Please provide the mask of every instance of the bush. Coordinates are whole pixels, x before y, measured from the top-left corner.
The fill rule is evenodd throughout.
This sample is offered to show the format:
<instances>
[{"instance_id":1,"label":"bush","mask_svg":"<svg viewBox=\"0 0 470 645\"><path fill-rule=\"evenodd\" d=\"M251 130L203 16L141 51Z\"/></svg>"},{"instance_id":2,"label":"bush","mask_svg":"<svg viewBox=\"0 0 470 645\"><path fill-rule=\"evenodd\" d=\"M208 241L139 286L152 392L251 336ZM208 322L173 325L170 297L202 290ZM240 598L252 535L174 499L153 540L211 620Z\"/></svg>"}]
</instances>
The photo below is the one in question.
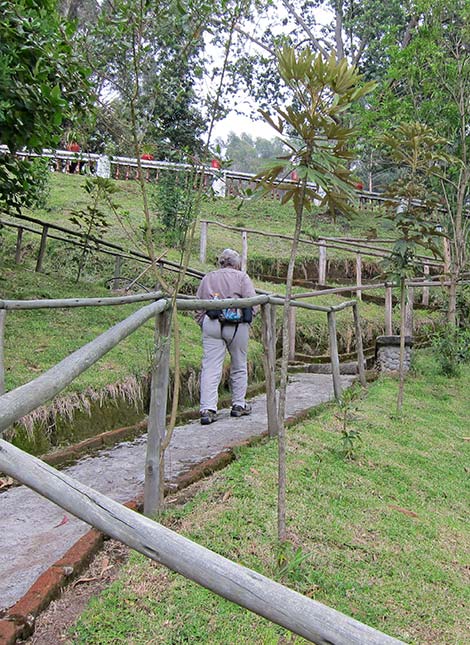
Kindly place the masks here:
<instances>
[{"instance_id":1,"label":"bush","mask_svg":"<svg viewBox=\"0 0 470 645\"><path fill-rule=\"evenodd\" d=\"M470 331L458 328L451 325L447 325L435 336L432 342L432 348L440 369L441 373L449 377L458 376L460 373L460 365L470 360Z\"/></svg>"}]
</instances>

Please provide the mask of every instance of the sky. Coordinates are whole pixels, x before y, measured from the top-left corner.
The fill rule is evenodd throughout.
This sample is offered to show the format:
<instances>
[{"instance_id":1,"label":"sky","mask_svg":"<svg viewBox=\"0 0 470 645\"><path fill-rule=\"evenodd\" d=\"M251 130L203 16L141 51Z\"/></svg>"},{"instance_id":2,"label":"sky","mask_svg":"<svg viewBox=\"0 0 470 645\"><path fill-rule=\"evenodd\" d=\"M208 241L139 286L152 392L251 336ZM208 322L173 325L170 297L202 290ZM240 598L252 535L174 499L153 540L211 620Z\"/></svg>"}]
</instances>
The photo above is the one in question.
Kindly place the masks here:
<instances>
[{"instance_id":1,"label":"sky","mask_svg":"<svg viewBox=\"0 0 470 645\"><path fill-rule=\"evenodd\" d=\"M260 137L268 139L274 139L278 134L273 128L262 119L255 121L247 115L241 115L231 112L226 118L215 124L212 135L212 141L218 138L226 139L229 133L232 131L239 135L245 132L249 134L254 138ZM285 9L279 1L275 6L275 21L269 23L271 28L275 31L283 31L287 28L280 25L280 19L287 16ZM332 15L327 9L319 8L316 12L316 18L319 24L325 24L331 20ZM254 53L263 51L256 44L248 40L245 45L247 52ZM254 25L252 30L255 34L266 22L266 17ZM240 98L240 104L245 104L247 113L249 112L249 105L250 101L248 97L244 96ZM239 112L240 110L240 105L236 105ZM273 24L277 21L277 27ZM214 49L214 53L217 58L217 54Z\"/></svg>"},{"instance_id":2,"label":"sky","mask_svg":"<svg viewBox=\"0 0 470 645\"><path fill-rule=\"evenodd\" d=\"M232 131L239 135L243 132L250 134L254 138L260 137L262 138L271 139L276 138L277 132L268 124L262 120L258 121L253 121L247 116L239 115L232 113L214 126L213 135L213 140L219 138L226 139L229 133Z\"/></svg>"}]
</instances>

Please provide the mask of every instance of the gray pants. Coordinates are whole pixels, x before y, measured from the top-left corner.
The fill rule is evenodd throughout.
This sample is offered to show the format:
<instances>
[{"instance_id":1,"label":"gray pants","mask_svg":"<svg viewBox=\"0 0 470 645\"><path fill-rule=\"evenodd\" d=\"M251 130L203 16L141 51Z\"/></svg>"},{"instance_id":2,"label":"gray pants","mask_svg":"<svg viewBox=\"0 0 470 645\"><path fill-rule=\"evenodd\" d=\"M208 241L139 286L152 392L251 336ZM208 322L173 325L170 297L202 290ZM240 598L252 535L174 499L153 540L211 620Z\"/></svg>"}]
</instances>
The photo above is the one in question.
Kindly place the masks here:
<instances>
[{"instance_id":1,"label":"gray pants","mask_svg":"<svg viewBox=\"0 0 470 645\"><path fill-rule=\"evenodd\" d=\"M232 405L240 405L244 407L247 387L247 354L250 324L246 323L235 325L226 324L222 326L218 320L212 320L206 315L203 320L202 331L203 354L201 375L200 410L212 410L217 411L218 395L218 389L221 379L225 354L227 348L231 356L230 379L232 398Z\"/></svg>"}]
</instances>

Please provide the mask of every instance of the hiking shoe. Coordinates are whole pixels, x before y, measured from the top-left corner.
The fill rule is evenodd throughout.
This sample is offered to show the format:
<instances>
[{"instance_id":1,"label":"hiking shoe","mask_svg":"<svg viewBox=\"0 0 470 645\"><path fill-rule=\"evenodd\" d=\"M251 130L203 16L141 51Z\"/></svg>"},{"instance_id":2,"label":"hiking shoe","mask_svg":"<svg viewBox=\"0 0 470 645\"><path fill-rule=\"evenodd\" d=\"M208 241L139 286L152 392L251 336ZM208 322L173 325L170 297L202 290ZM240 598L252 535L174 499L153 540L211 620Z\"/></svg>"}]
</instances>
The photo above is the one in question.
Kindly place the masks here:
<instances>
[{"instance_id":1,"label":"hiking shoe","mask_svg":"<svg viewBox=\"0 0 470 645\"><path fill-rule=\"evenodd\" d=\"M238 417L245 416L251 414L252 409L251 405L247 404L246 403L244 407L240 405L234 405L231 410L231 416L234 417Z\"/></svg>"},{"instance_id":2,"label":"hiking shoe","mask_svg":"<svg viewBox=\"0 0 470 645\"><path fill-rule=\"evenodd\" d=\"M200 412L200 421L201 425L208 425L216 421L217 417L217 415L215 411L211 410L204 410Z\"/></svg>"}]
</instances>

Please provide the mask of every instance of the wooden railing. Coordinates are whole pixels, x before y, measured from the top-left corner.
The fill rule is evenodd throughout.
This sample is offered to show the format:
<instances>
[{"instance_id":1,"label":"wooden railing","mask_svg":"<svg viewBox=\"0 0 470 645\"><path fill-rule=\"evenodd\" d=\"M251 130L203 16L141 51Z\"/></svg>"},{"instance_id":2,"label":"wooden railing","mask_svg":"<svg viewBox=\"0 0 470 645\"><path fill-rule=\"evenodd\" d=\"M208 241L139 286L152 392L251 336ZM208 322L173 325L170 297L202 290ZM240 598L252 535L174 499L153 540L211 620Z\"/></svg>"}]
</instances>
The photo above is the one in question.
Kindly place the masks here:
<instances>
[{"instance_id":1,"label":"wooden railing","mask_svg":"<svg viewBox=\"0 0 470 645\"><path fill-rule=\"evenodd\" d=\"M99 530L230 600L315 643L334 643L338 645L392 645L400 642L320 603L299 594L259 574L206 549L151 520L141 516L0 439L0 471L16 479ZM154 512L160 478L161 454L165 420L169 364L168 355L170 342L162 334L167 334L170 303L160 292L115 299L74 299L39 301L0 301L0 311L34 309L41 307L99 306L149 300L155 301L140 309L84 346L32 381L0 396L0 435L12 424L57 394L110 350L151 318L156 318L156 330L164 349L152 372L151 401L149 410L144 512L148 515ZM292 300L291 306L326 312L328 316L335 396L339 396L341 391L337 353L335 313L347 307L353 307L356 327L359 374L364 383L362 347L358 306L354 300L334 307L321 307ZM246 299L228 299L217 302L187 298L176 299L177 310L209 309L230 306L262 306L266 312L271 307L284 304L284 299L266 294ZM263 314L264 338L269 338L270 347L266 348L265 355L271 354L275 337L272 326L276 316ZM265 361L268 387L275 388L274 361ZM267 406L272 405L272 389L267 398Z\"/></svg>"},{"instance_id":2,"label":"wooden railing","mask_svg":"<svg viewBox=\"0 0 470 645\"><path fill-rule=\"evenodd\" d=\"M43 263L47 247L47 240L52 239L70 245L83 248L86 242L93 244L93 252L114 256L114 272L113 279L118 280L121 274L122 263L123 259L130 259L144 264L148 266L151 262L151 258L147 254L131 249L127 249L120 245L92 236L86 236L82 233L59 225L43 221L39 219L17 213L14 218L36 226L36 228L10 220L0 220L0 225L17 230L17 237L15 247L15 262L20 265L25 231L41 237L36 260L35 271L40 272L43 268ZM180 272L181 265L161 257L155 263L169 271ZM205 273L189 267L187 274L193 277L201 278Z\"/></svg>"},{"instance_id":3,"label":"wooden railing","mask_svg":"<svg viewBox=\"0 0 470 645\"><path fill-rule=\"evenodd\" d=\"M202 164L192 164L143 159L138 163L136 158L120 156L109 156L92 153L61 150L44 149L41 154L27 151L17 151L16 156L23 158L33 158L38 157L50 160L52 170L59 172L71 172L72 168L74 173L85 172L96 173L100 161L105 157L110 167L110 177L123 180L134 180L139 179L139 164L147 181L158 181L162 171L170 171L179 173L196 172L202 173L204 177L204 185L208 186L217 180L216 194L227 197L238 196L242 197L246 195L248 189L255 189L259 183L255 174L227 169L218 169ZM373 191L357 190L356 194L360 209L372 206L381 207L394 202L399 203L399 200L395 200ZM270 195L275 199L282 199L285 191L275 188ZM0 146L0 154L8 152L7 146ZM282 183L297 183L287 177Z\"/></svg>"},{"instance_id":4,"label":"wooden railing","mask_svg":"<svg viewBox=\"0 0 470 645\"><path fill-rule=\"evenodd\" d=\"M392 294L393 284L384 282L368 284L363 284L362 271L362 257L367 256L383 258L389 252L384 245L390 244L392 240L376 240L367 243L357 239L330 238L326 237L319 240L301 239L301 243L318 249L318 286L325 287L328 279L328 249L340 249L354 255L356 259L356 276L355 284L338 288L313 291L313 295L325 295L335 293L355 292L356 299L361 300L363 292L371 290L384 290L384 301L385 329L387 334L392 334ZM20 262L25 231L41 237L36 260L36 271L41 271L49 239L83 248L85 241L84 234L53 223L48 223L36 218L18 214L15 219L19 219L21 223L3 219L3 225L16 229L15 262ZM421 303L425 306L429 306L429 290L434 287L441 288L446 287L446 267L424 256L420 256L424 275L409 282L408 306L412 311L412 287L421 288ZM93 251L114 257L114 274L110 281L111 285L117 285L121 274L123 260L130 259L149 267L151 262L150 257L142 252L126 249L122 246L90 236L89 240L93 243ZM255 235L291 241L291 236L231 226L208 220L201 220L200 258L203 263L206 259L209 224L240 233L242 246L242 266L246 267L248 259L248 235ZM169 271L179 272L181 268L180 264L159 257L157 265ZM186 274L199 279L203 277L204 272L189 267ZM295 353L295 334L292 335L291 359ZM435 272L440 270L444 272L429 279L431 269ZM292 326L294 324L295 310L291 309ZM259 289L257 293L265 293Z\"/></svg>"},{"instance_id":5,"label":"wooden railing","mask_svg":"<svg viewBox=\"0 0 470 645\"><path fill-rule=\"evenodd\" d=\"M299 241L300 245L315 247L318 251L318 274L317 285L326 286L328 278L328 249L338 249L345 253L351 253L355 258L356 277L355 286L350 289L356 289L356 296L360 301L363 290L362 263L363 257L372 257L382 259L390 255L390 245L395 241L388 239L377 239L370 241L366 241L355 238L325 237L315 240L302 237ZM248 263L248 235L259 236L291 242L293 238L289 235L227 225L213 220L201 220L200 247L200 262L205 263L207 259L207 251L209 231L209 225L240 233L242 268L246 270ZM450 257L447 238L443 238L445 264L423 255L417 255L416 258L421 265L424 278L428 278L431 269L440 272L442 278L449 273ZM429 305L429 285L423 285L422 304ZM374 289L373 284L365 288ZM374 288L384 286L384 282ZM435 280L432 285L436 284Z\"/></svg>"}]
</instances>

